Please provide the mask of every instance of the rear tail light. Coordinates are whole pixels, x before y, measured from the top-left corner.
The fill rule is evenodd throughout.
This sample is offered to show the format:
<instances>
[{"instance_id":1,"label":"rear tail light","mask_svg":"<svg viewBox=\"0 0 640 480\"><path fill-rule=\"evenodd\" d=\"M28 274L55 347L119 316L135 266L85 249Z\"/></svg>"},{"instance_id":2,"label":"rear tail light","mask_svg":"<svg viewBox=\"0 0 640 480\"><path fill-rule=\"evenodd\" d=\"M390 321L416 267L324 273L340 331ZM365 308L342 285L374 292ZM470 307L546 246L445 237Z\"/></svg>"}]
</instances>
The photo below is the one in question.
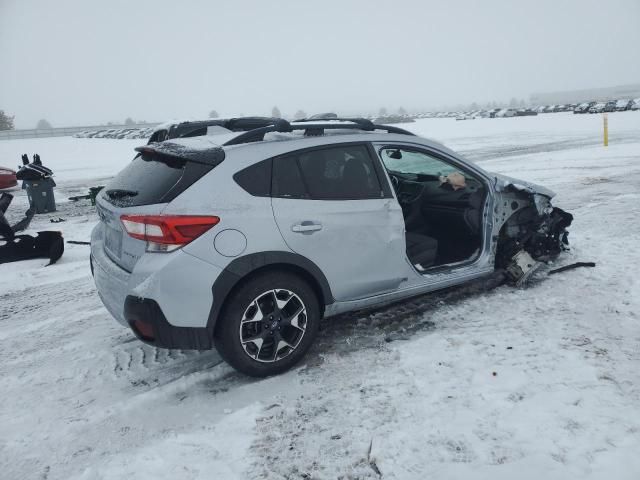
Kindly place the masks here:
<instances>
[{"instance_id":1,"label":"rear tail light","mask_svg":"<svg viewBox=\"0 0 640 480\"><path fill-rule=\"evenodd\" d=\"M189 243L203 234L218 223L221 219L216 216L159 215L122 215L120 218L125 230L130 237L147 242L147 251L162 252L172 251Z\"/></svg>"}]
</instances>

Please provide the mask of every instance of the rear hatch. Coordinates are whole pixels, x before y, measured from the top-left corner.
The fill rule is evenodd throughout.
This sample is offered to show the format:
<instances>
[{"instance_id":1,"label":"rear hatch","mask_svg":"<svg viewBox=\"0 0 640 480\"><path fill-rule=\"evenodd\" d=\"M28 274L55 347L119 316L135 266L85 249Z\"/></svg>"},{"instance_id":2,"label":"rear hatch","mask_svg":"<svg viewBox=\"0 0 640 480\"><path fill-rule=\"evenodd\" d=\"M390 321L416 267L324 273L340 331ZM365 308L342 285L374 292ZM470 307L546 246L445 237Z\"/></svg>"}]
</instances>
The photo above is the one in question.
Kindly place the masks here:
<instances>
[{"instance_id":1,"label":"rear hatch","mask_svg":"<svg viewBox=\"0 0 640 480\"><path fill-rule=\"evenodd\" d=\"M159 152L150 146L136 156L129 165L110 181L98 196L96 204L101 223L105 254L124 270L131 272L138 260L145 252L147 245L146 241L133 238L127 234L121 221L121 216L135 214L155 215L162 213L166 205L210 171L221 161L195 161ZM201 155L205 160L207 155Z\"/></svg>"}]
</instances>

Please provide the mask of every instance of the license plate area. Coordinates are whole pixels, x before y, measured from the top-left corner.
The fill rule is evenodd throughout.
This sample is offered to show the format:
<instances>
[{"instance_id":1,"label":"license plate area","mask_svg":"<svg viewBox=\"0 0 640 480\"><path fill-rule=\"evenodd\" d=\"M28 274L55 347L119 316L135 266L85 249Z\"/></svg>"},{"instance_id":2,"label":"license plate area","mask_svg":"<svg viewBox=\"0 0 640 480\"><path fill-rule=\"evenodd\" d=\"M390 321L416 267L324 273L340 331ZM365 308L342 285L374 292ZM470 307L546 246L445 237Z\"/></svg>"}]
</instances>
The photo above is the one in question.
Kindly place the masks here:
<instances>
[{"instance_id":1,"label":"license plate area","mask_svg":"<svg viewBox=\"0 0 640 480\"><path fill-rule=\"evenodd\" d=\"M112 228L105 224L105 249L112 255L118 259L120 259L122 254L122 240L123 232Z\"/></svg>"}]
</instances>

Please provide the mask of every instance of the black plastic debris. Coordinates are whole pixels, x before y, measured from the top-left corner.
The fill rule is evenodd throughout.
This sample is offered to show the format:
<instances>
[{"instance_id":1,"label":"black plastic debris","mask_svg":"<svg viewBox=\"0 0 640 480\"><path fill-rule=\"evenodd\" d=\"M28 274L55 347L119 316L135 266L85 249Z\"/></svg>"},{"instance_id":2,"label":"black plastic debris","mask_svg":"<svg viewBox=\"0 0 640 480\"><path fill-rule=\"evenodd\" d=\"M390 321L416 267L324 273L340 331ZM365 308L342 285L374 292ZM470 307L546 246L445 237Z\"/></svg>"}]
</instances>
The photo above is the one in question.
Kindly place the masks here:
<instances>
[{"instance_id":1,"label":"black plastic debris","mask_svg":"<svg viewBox=\"0 0 640 480\"><path fill-rule=\"evenodd\" d=\"M4 215L13 199L13 195L5 192L5 193L0 194L0 238L11 239L15 236L15 233L25 230L29 225L34 215L33 209L29 208L25 213L25 217L15 224L10 226Z\"/></svg>"},{"instance_id":2,"label":"black plastic debris","mask_svg":"<svg viewBox=\"0 0 640 480\"><path fill-rule=\"evenodd\" d=\"M23 181L26 180L30 181L43 180L53 176L52 170L44 166L43 165L39 154L33 154L33 163L29 163L29 159L27 155L23 153L22 158L22 165L16 173L16 178Z\"/></svg>"},{"instance_id":3,"label":"black plastic debris","mask_svg":"<svg viewBox=\"0 0 640 480\"><path fill-rule=\"evenodd\" d=\"M33 208L27 210L25 217L13 226L9 224L4 216L14 196L4 192L0 197L0 264L36 258L49 258L49 265L56 263L64 252L64 240L61 232L55 231L48 231L38 232L37 236L25 235L17 235L15 234L27 228L34 214Z\"/></svg>"},{"instance_id":4,"label":"black plastic debris","mask_svg":"<svg viewBox=\"0 0 640 480\"><path fill-rule=\"evenodd\" d=\"M576 262L576 263L557 268L548 272L549 275L558 273L582 267L594 267L596 266L595 262Z\"/></svg>"},{"instance_id":5,"label":"black plastic debris","mask_svg":"<svg viewBox=\"0 0 640 480\"><path fill-rule=\"evenodd\" d=\"M56 263L61 257L64 252L64 241L61 232L51 231L38 232L36 237L29 235L16 235L13 240L9 241L4 245L0 245L0 264L38 258L49 258L49 265Z\"/></svg>"},{"instance_id":6,"label":"black plastic debris","mask_svg":"<svg viewBox=\"0 0 640 480\"><path fill-rule=\"evenodd\" d=\"M91 201L91 205L95 206L96 202L96 198L98 194L105 186L101 185L99 186L89 187L89 193L85 195L81 195L73 196L69 197L69 200L74 201L82 200L87 199Z\"/></svg>"}]
</instances>

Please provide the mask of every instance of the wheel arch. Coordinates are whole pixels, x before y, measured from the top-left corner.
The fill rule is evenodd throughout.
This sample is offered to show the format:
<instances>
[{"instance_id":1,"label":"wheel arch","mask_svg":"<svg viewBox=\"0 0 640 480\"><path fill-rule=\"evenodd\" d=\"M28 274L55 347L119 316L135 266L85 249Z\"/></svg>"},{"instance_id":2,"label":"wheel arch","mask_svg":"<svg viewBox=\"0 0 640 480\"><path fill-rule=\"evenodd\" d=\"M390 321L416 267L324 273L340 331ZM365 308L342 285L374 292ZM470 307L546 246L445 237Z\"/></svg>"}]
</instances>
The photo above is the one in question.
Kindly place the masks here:
<instances>
[{"instance_id":1,"label":"wheel arch","mask_svg":"<svg viewBox=\"0 0 640 480\"><path fill-rule=\"evenodd\" d=\"M316 264L304 256L289 252L275 251L250 254L233 260L222 272L218 277L212 287L213 303L208 319L207 326L212 335L215 332L217 321L224 308L227 301L233 292L239 288L249 279L260 273L277 270L289 272L300 276L307 281L317 295L322 316L326 306L335 302L327 277Z\"/></svg>"}]
</instances>

